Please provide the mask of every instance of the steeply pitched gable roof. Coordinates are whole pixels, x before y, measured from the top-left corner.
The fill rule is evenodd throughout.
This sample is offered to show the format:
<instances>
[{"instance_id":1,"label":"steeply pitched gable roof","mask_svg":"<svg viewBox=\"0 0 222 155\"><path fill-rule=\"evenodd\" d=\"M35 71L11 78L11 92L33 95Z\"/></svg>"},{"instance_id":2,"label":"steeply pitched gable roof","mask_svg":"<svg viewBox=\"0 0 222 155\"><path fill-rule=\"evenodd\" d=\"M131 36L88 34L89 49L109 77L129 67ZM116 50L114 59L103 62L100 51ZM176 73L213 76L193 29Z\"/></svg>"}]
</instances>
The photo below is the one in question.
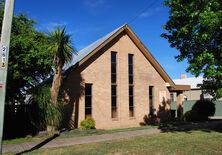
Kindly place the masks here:
<instances>
[{"instance_id":1,"label":"steeply pitched gable roof","mask_svg":"<svg viewBox=\"0 0 222 155\"><path fill-rule=\"evenodd\" d=\"M169 83L169 86L174 87L175 87L175 85L171 78L168 75L161 66L152 55L149 51L143 44L136 35L127 24L124 25L116 29L98 40L94 42L85 48L79 51L77 56L75 55L73 56L73 60L68 64L65 65L63 69L66 70L67 70L71 67L78 64L79 66L92 56L98 51L112 40L118 35L122 32L125 31L131 39L144 55L153 66L160 75L165 81L165 82Z\"/></svg>"},{"instance_id":2,"label":"steeply pitched gable roof","mask_svg":"<svg viewBox=\"0 0 222 155\"><path fill-rule=\"evenodd\" d=\"M66 70L70 68L72 66L78 63L79 62L94 50L100 46L104 42L119 30L125 26L126 25L123 25L113 31L109 33L101 38L92 43L86 47L79 51L78 50L78 54L77 55L73 55L73 58L71 62L65 65L63 69Z\"/></svg>"}]
</instances>

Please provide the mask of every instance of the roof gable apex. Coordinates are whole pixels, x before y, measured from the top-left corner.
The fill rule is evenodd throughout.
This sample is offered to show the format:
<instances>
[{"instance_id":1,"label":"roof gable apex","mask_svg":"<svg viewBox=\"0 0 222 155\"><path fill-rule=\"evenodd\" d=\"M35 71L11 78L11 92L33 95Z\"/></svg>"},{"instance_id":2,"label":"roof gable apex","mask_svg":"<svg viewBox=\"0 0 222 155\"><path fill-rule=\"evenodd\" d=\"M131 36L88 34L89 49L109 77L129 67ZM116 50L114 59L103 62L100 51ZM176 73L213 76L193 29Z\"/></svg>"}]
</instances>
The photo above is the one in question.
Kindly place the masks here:
<instances>
[{"instance_id":1,"label":"roof gable apex","mask_svg":"<svg viewBox=\"0 0 222 155\"><path fill-rule=\"evenodd\" d=\"M76 56L74 56L72 62L68 64L62 69L67 70L71 67L77 64L78 64L79 67L81 65L96 53L107 44L118 36L121 32L125 31L126 33L130 38L143 54L151 64L164 80L165 81L170 84L171 87L175 87L175 83L173 81L169 76L164 70L162 67L152 55L150 52L143 44L137 36L127 24L125 24L118 28L101 38L89 45L85 48L79 51L79 54Z\"/></svg>"},{"instance_id":2,"label":"roof gable apex","mask_svg":"<svg viewBox=\"0 0 222 155\"><path fill-rule=\"evenodd\" d=\"M126 32L132 40L134 43L140 50L151 64L160 75L166 82L170 84L171 87L175 87L175 83L173 81L169 76L158 62L151 53L137 36L127 24L125 29L126 31Z\"/></svg>"}]
</instances>

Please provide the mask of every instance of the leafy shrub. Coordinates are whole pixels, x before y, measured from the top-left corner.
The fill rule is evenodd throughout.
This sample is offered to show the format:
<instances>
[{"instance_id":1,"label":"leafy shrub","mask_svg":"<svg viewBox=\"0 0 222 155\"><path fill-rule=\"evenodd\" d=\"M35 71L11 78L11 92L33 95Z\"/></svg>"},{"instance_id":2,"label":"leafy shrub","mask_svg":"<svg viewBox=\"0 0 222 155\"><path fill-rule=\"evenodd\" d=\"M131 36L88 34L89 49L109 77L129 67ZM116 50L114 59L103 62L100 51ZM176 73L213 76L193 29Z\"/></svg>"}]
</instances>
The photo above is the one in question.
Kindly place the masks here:
<instances>
[{"instance_id":1,"label":"leafy shrub","mask_svg":"<svg viewBox=\"0 0 222 155\"><path fill-rule=\"evenodd\" d=\"M143 118L144 122L141 122L140 125L158 125L160 122L160 120L156 115L152 114L154 115L150 114L147 116L146 114Z\"/></svg>"},{"instance_id":2,"label":"leafy shrub","mask_svg":"<svg viewBox=\"0 0 222 155\"><path fill-rule=\"evenodd\" d=\"M144 122L140 122L140 125L157 125L161 123L166 123L171 121L170 110L167 108L170 103L169 100L165 101L164 99L161 106L160 104L158 110L156 113L156 109L153 109L153 112L148 115L145 115L143 118Z\"/></svg>"},{"instance_id":3,"label":"leafy shrub","mask_svg":"<svg viewBox=\"0 0 222 155\"><path fill-rule=\"evenodd\" d=\"M166 100L164 97L161 105L160 103L159 106L157 113L157 117L160 119L160 123L166 123L170 121L171 121L170 108L169 110L170 104L170 100Z\"/></svg>"},{"instance_id":4,"label":"leafy shrub","mask_svg":"<svg viewBox=\"0 0 222 155\"><path fill-rule=\"evenodd\" d=\"M157 116L160 120L160 123L166 123L170 121L171 121L170 110L167 109L163 110L165 109L161 109L157 112Z\"/></svg>"},{"instance_id":5,"label":"leafy shrub","mask_svg":"<svg viewBox=\"0 0 222 155\"><path fill-rule=\"evenodd\" d=\"M95 120L94 119L89 117L90 118L86 118L86 119L81 121L80 124L81 129L95 129Z\"/></svg>"},{"instance_id":6,"label":"leafy shrub","mask_svg":"<svg viewBox=\"0 0 222 155\"><path fill-rule=\"evenodd\" d=\"M208 120L209 115L210 116L213 116L215 112L215 104L212 102L208 100L199 100L193 105L192 110L188 111L184 114L183 119L186 121L204 121Z\"/></svg>"},{"instance_id":7,"label":"leafy shrub","mask_svg":"<svg viewBox=\"0 0 222 155\"><path fill-rule=\"evenodd\" d=\"M213 116L215 112L215 104L209 100L199 100L193 105L192 110L194 111L201 115L208 117L209 116Z\"/></svg>"},{"instance_id":8,"label":"leafy shrub","mask_svg":"<svg viewBox=\"0 0 222 155\"><path fill-rule=\"evenodd\" d=\"M193 118L192 114L193 116L193 111L191 110L187 111L183 116L183 120L189 122L190 121L194 121L192 120Z\"/></svg>"},{"instance_id":9,"label":"leafy shrub","mask_svg":"<svg viewBox=\"0 0 222 155\"><path fill-rule=\"evenodd\" d=\"M44 86L42 87L37 89L33 96L33 105L32 110L30 114L32 120L32 124L36 126L39 130L45 130L47 126L52 126L56 128L59 128L62 117L61 114L60 109L59 107L55 107L50 101L51 97L50 92L50 88L46 86Z\"/></svg>"},{"instance_id":10,"label":"leafy shrub","mask_svg":"<svg viewBox=\"0 0 222 155\"><path fill-rule=\"evenodd\" d=\"M184 114L183 119L184 121L191 122L198 122L205 121L209 118L207 117L202 115L192 110L188 111Z\"/></svg>"}]
</instances>

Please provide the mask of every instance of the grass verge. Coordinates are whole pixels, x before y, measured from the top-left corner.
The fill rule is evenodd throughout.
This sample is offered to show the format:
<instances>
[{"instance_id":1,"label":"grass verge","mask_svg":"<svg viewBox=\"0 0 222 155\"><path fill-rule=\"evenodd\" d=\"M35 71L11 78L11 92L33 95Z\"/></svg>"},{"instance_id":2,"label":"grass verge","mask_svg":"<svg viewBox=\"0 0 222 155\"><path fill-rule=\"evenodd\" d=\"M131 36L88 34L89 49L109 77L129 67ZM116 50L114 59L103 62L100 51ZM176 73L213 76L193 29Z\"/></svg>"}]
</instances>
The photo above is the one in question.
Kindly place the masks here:
<instances>
[{"instance_id":1,"label":"grass verge","mask_svg":"<svg viewBox=\"0 0 222 155\"><path fill-rule=\"evenodd\" d=\"M154 126L141 126L139 127L125 128L119 129L103 130L99 129L83 130L79 129L75 129L68 131L66 131L61 134L56 138L67 138L76 137L89 136L94 135L109 134L117 132L121 132L130 131L140 130L152 128L158 128ZM22 138L18 138L14 139L6 140L3 141L3 144L17 144L27 142L39 142L51 137L54 134L47 134L47 135L31 137L31 136L26 137ZM57 134L56 132L55 134Z\"/></svg>"},{"instance_id":2,"label":"grass verge","mask_svg":"<svg viewBox=\"0 0 222 155\"><path fill-rule=\"evenodd\" d=\"M81 155L96 154L94 155L113 154L123 155L126 154L139 154L143 155L148 154L150 155L155 154L175 154L179 155L196 154L222 154L222 133L217 132L195 131L191 131L189 132L179 132L163 133L156 135L140 137L133 138L120 140L116 140L104 142L85 144L81 145L77 145L69 147L65 147L49 149L41 149L30 152L27 154L39 154L44 155L51 154L56 155L65 154L69 155L70 154L74 155L76 154Z\"/></svg>"}]
</instances>

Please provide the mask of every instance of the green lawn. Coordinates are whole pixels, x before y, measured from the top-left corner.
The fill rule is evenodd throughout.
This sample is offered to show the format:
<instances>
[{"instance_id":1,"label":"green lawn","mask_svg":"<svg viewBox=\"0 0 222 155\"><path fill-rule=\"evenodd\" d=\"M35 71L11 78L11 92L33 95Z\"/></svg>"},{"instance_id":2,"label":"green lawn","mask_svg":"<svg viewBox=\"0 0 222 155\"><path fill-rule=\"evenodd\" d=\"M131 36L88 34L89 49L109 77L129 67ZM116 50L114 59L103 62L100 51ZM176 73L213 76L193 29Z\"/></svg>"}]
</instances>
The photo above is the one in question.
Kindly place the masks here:
<instances>
[{"instance_id":1,"label":"green lawn","mask_svg":"<svg viewBox=\"0 0 222 155\"><path fill-rule=\"evenodd\" d=\"M49 134L47 135L41 136L37 136L33 137L29 136L20 138L11 139L7 140L3 140L3 144L18 144L26 142L39 142L51 137L52 135L53 137L53 134Z\"/></svg>"},{"instance_id":2,"label":"green lawn","mask_svg":"<svg viewBox=\"0 0 222 155\"><path fill-rule=\"evenodd\" d=\"M64 138L77 137L88 136L95 135L108 134L117 132L132 131L137 130L141 130L151 128L158 128L155 126L139 126L141 127L124 128L120 129L102 130L95 129L89 130L85 130L77 129L71 130L67 132L65 132L61 134L56 138ZM3 144L17 144L25 142L40 142L44 140L53 136L53 134L49 134L49 135L40 136L30 137L18 138L9 140L5 140L4 139Z\"/></svg>"},{"instance_id":3,"label":"green lawn","mask_svg":"<svg viewBox=\"0 0 222 155\"><path fill-rule=\"evenodd\" d=\"M58 138L63 138L76 137L89 136L94 135L109 134L117 132L121 132L130 131L140 130L152 128L157 128L157 126L142 126L138 127L124 128L118 129L102 130L98 129L84 130L79 129L75 129L60 135Z\"/></svg>"},{"instance_id":4,"label":"green lawn","mask_svg":"<svg viewBox=\"0 0 222 155\"><path fill-rule=\"evenodd\" d=\"M186 132L163 133L151 136L138 137L122 140L117 140L97 143L93 143L73 146L71 147L66 147L50 149L39 149L27 154L40 154L46 155L51 154L55 155L62 154L68 154L72 155L75 154L79 155L96 154L96 155L111 154L119 155L124 154L156 154L160 155L163 154L188 155L205 154L211 154L216 155L222 154L222 133L215 132L196 131Z\"/></svg>"}]
</instances>

